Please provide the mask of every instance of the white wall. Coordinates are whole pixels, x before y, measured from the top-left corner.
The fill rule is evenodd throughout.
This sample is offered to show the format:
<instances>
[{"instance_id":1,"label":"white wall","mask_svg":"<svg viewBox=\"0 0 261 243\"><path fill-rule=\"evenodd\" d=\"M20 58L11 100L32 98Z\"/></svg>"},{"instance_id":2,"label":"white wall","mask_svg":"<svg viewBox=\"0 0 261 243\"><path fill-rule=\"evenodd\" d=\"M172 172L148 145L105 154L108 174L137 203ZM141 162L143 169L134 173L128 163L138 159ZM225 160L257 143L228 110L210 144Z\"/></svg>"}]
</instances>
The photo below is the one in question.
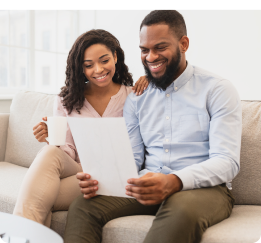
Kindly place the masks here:
<instances>
[{"instance_id":1,"label":"white wall","mask_svg":"<svg viewBox=\"0 0 261 243\"><path fill-rule=\"evenodd\" d=\"M184 17L187 27L190 46L187 55L187 60L192 64L200 67L217 74L233 82L239 93L241 98L247 100L261 99L261 75L260 71L261 67L261 11L212 11L184 10L180 12ZM144 72L140 59L139 40L139 27L142 20L150 11L118 11L96 11L95 16L95 28L101 28L109 31L118 38L125 53L126 57L126 62L133 75L135 82Z\"/></svg>"}]
</instances>

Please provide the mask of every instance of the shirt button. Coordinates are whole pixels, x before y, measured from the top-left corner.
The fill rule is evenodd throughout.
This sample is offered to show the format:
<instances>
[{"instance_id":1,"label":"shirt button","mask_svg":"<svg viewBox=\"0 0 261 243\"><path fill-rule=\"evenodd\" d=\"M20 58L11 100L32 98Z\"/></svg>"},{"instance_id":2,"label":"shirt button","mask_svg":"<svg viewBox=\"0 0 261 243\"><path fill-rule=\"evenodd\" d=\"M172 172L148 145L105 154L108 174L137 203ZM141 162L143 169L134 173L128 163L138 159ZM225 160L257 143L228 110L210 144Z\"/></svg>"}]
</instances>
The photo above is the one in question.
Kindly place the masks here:
<instances>
[{"instance_id":1,"label":"shirt button","mask_svg":"<svg viewBox=\"0 0 261 243\"><path fill-rule=\"evenodd\" d=\"M165 149L165 151L167 154L169 150L167 149Z\"/></svg>"},{"instance_id":2,"label":"shirt button","mask_svg":"<svg viewBox=\"0 0 261 243\"><path fill-rule=\"evenodd\" d=\"M166 97L169 97L170 95L171 94L167 94Z\"/></svg>"},{"instance_id":3,"label":"shirt button","mask_svg":"<svg viewBox=\"0 0 261 243\"><path fill-rule=\"evenodd\" d=\"M178 89L178 87L177 87L174 88L176 92Z\"/></svg>"},{"instance_id":4,"label":"shirt button","mask_svg":"<svg viewBox=\"0 0 261 243\"><path fill-rule=\"evenodd\" d=\"M167 142L170 140L168 139L164 140Z\"/></svg>"},{"instance_id":5,"label":"shirt button","mask_svg":"<svg viewBox=\"0 0 261 243\"><path fill-rule=\"evenodd\" d=\"M169 116L166 116L167 121L169 118Z\"/></svg>"}]
</instances>

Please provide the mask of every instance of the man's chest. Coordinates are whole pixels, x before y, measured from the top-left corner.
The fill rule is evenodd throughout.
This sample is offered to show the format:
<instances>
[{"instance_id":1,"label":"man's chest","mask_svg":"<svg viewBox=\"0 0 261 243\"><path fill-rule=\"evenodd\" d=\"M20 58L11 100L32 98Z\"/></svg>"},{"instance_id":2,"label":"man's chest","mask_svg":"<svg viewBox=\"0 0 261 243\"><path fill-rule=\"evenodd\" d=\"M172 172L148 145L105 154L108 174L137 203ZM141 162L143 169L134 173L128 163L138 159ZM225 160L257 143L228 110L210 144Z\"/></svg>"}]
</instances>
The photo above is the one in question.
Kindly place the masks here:
<instances>
[{"instance_id":1,"label":"man's chest","mask_svg":"<svg viewBox=\"0 0 261 243\"><path fill-rule=\"evenodd\" d=\"M210 118L207 109L207 105L205 100L193 98L194 99L172 95L166 96L166 93L165 96L158 97L157 102L151 100L150 104L143 104L138 111L138 116L140 127L140 131L146 146L152 146L157 145L159 141L162 142L182 143L201 142L208 141L209 137L209 132Z\"/></svg>"}]
</instances>

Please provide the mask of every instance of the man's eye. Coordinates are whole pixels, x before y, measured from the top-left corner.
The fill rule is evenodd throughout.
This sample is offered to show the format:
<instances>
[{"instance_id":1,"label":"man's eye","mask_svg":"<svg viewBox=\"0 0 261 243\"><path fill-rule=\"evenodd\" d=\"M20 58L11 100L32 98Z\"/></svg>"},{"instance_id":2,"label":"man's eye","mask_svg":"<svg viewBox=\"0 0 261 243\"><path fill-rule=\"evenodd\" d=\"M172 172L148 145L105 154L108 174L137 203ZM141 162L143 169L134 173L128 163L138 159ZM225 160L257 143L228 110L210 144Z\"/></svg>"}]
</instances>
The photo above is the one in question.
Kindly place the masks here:
<instances>
[{"instance_id":1,"label":"man's eye","mask_svg":"<svg viewBox=\"0 0 261 243\"><path fill-rule=\"evenodd\" d=\"M156 48L159 50L163 50L167 47L160 47Z\"/></svg>"},{"instance_id":2,"label":"man's eye","mask_svg":"<svg viewBox=\"0 0 261 243\"><path fill-rule=\"evenodd\" d=\"M142 49L141 52L144 53L148 52L148 50L144 49Z\"/></svg>"}]
</instances>

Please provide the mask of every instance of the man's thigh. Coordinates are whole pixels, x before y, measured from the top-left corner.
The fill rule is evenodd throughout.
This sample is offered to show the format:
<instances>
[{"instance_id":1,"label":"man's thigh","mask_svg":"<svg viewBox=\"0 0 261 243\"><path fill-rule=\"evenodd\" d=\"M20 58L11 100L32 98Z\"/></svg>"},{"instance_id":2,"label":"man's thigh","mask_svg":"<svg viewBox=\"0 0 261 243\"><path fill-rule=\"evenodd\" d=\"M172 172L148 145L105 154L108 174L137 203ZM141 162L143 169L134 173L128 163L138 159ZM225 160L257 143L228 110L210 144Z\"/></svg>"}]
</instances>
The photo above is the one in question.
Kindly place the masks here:
<instances>
[{"instance_id":1,"label":"man's thigh","mask_svg":"<svg viewBox=\"0 0 261 243\"><path fill-rule=\"evenodd\" d=\"M148 243L159 242L177 242L181 243L200 242L202 235L207 228L229 217L233 207L234 199L231 193L227 188L225 184L209 188L202 188L193 190L183 191L174 194L164 201L161 206L156 215L156 217L150 230L148 233L144 242Z\"/></svg>"},{"instance_id":2,"label":"man's thigh","mask_svg":"<svg viewBox=\"0 0 261 243\"><path fill-rule=\"evenodd\" d=\"M145 206L136 201L136 199L128 198L117 197L103 196L97 196L87 200L81 195L73 201L71 205L68 213L66 229L65 236L65 243L70 242L75 242L79 243L84 242L89 242L93 243L97 242L101 242L102 231L102 227L109 221L116 218L125 216L136 215L155 215L160 205Z\"/></svg>"}]
</instances>

